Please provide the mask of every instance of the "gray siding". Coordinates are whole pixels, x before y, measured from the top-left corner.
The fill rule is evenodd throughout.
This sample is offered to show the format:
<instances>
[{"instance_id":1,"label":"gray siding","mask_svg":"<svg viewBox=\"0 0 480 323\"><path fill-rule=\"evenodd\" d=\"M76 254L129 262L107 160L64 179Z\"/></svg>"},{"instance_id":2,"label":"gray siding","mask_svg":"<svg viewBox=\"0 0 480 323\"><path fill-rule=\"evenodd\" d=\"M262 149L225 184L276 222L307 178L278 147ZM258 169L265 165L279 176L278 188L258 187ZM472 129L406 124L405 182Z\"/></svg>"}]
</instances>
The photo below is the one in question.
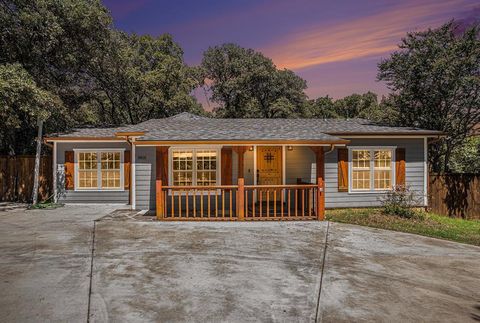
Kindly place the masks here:
<instances>
[{"instance_id":1,"label":"gray siding","mask_svg":"<svg viewBox=\"0 0 480 323\"><path fill-rule=\"evenodd\" d=\"M424 144L423 139L379 139L351 139L349 146L391 146L402 147L406 149L406 183L414 191L415 191L421 205L423 205L424 185ZM325 202L327 208L352 207L360 207L381 206L381 198L385 195L381 193L358 193L338 192L338 169L337 158L338 154L337 149L325 155ZM297 178L301 178L306 182L312 182L315 176L315 157L313 152L307 147L294 147L293 151L286 151L286 184L295 184Z\"/></svg>"},{"instance_id":2,"label":"gray siding","mask_svg":"<svg viewBox=\"0 0 480 323\"><path fill-rule=\"evenodd\" d=\"M303 182L311 182L312 176L312 168L315 164L315 155L312 150L308 147L302 146L296 146L290 151L286 150L285 162L286 164L286 184L297 184L297 178L301 178Z\"/></svg>"},{"instance_id":3,"label":"gray siding","mask_svg":"<svg viewBox=\"0 0 480 323\"><path fill-rule=\"evenodd\" d=\"M404 147L406 151L406 182L421 198L424 193L424 162L423 139L379 139L351 139L351 146L389 146ZM337 187L337 149L325 155L326 208L347 207L358 207L379 206L382 193L358 193L338 192ZM136 154L136 209L148 209L153 210L155 206L155 167L156 163L155 154L155 147L137 147ZM286 150L285 162L286 166L286 184L295 184L299 177L305 182L309 182L314 178L315 166L315 156L309 147L295 146L292 151ZM128 203L128 191L126 192L68 192L63 201L71 202ZM77 148L108 148L117 147L128 148L128 145L120 143L93 143L91 144L58 144L58 163L64 163L64 150L73 150L73 145ZM254 156L253 151L246 151L245 156L245 184L253 184L254 174ZM232 157L233 183L237 182L238 173L237 156L234 152Z\"/></svg>"},{"instance_id":4,"label":"gray siding","mask_svg":"<svg viewBox=\"0 0 480 323\"><path fill-rule=\"evenodd\" d=\"M129 190L117 191L83 191L65 190L64 181L64 172L59 171L57 174L57 183L58 201L64 203L94 203L129 204ZM86 142L82 143L78 142L69 142L67 143L57 143L57 165L62 165L65 161L65 151L71 151L74 149L96 149L123 148L126 150L130 150L129 144L120 142Z\"/></svg>"},{"instance_id":5,"label":"gray siding","mask_svg":"<svg viewBox=\"0 0 480 323\"><path fill-rule=\"evenodd\" d=\"M136 204L135 208L141 210L155 209L155 197L156 163L156 147L145 147L137 146L136 149L136 189L135 193L136 197Z\"/></svg>"}]
</instances>

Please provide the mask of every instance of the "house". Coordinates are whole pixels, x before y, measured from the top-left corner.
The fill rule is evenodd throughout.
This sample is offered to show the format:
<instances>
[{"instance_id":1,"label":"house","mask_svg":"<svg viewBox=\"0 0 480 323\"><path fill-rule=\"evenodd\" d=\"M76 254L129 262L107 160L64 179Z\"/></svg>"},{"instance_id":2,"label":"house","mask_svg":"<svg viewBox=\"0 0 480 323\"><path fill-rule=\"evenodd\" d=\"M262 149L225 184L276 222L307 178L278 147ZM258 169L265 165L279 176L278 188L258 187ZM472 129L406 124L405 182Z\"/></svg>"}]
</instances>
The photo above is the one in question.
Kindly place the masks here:
<instances>
[{"instance_id":1,"label":"house","mask_svg":"<svg viewBox=\"0 0 480 323\"><path fill-rule=\"evenodd\" d=\"M163 119L154 119L135 125L113 128L87 128L48 137L46 141L53 143L55 195L59 201L66 203L116 203L129 204L132 209L154 211L160 219L241 219L322 219L324 208L363 207L379 206L384 195L396 185L407 185L417 194L419 206L427 206L427 147L429 138L441 137L441 132L411 128L382 126L363 119L338 120L308 119L215 119L184 113Z\"/></svg>"}]
</instances>

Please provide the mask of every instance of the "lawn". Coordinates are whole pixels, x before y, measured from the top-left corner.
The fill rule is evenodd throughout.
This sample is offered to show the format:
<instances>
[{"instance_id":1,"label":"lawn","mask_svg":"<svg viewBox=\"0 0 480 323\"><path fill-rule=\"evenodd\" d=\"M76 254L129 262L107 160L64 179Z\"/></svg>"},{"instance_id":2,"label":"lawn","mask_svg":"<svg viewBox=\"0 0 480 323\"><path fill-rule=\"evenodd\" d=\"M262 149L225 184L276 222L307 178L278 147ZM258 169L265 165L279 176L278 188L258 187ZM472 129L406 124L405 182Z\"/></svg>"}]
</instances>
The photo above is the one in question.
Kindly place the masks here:
<instances>
[{"instance_id":1,"label":"lawn","mask_svg":"<svg viewBox=\"0 0 480 323\"><path fill-rule=\"evenodd\" d=\"M326 217L329 221L353 224L403 232L438 238L480 246L480 221L476 220L466 220L455 218L451 218L431 213L419 213L419 215L409 219L391 215L384 215L380 209L336 209L326 211Z\"/></svg>"}]
</instances>

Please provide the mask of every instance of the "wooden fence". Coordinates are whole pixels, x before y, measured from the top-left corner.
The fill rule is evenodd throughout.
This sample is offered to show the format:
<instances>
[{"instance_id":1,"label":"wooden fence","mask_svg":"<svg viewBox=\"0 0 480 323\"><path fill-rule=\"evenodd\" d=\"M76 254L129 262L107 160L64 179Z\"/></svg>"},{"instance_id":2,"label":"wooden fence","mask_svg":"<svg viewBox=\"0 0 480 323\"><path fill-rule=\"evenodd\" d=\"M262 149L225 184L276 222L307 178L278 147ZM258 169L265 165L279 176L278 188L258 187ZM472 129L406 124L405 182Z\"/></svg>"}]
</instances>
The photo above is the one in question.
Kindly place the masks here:
<instances>
[{"instance_id":1,"label":"wooden fence","mask_svg":"<svg viewBox=\"0 0 480 323\"><path fill-rule=\"evenodd\" d=\"M429 206L432 211L438 214L454 217L459 217L467 219L480 219L480 174L447 174L445 175L430 175L429 188Z\"/></svg>"},{"instance_id":2,"label":"wooden fence","mask_svg":"<svg viewBox=\"0 0 480 323\"><path fill-rule=\"evenodd\" d=\"M34 177L35 156L18 156L12 157L4 156L0 156L0 201L31 202ZM42 156L40 165L39 198L40 201L47 199L52 193L52 160L51 156Z\"/></svg>"}]
</instances>

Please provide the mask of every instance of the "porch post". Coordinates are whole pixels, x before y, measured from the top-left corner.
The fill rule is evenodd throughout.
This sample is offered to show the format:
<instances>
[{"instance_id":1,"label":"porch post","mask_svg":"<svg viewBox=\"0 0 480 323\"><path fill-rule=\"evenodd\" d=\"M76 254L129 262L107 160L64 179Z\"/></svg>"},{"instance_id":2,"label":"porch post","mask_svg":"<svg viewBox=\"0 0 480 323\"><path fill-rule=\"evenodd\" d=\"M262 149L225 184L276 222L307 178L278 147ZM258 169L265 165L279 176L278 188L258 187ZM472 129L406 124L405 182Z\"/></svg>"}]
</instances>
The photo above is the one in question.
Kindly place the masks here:
<instances>
[{"instance_id":1,"label":"porch post","mask_svg":"<svg viewBox=\"0 0 480 323\"><path fill-rule=\"evenodd\" d=\"M245 196L244 183L244 178L239 176L238 180L237 201L236 200L237 214L237 219L241 221L245 220L245 205L244 200Z\"/></svg>"},{"instance_id":2,"label":"porch post","mask_svg":"<svg viewBox=\"0 0 480 323\"><path fill-rule=\"evenodd\" d=\"M169 146L157 146L156 149L156 202L156 213L157 219L163 219L165 214L164 213L165 207L164 202L163 185L168 185L168 152Z\"/></svg>"},{"instance_id":3,"label":"porch post","mask_svg":"<svg viewBox=\"0 0 480 323\"><path fill-rule=\"evenodd\" d=\"M316 169L317 187L318 185L317 194L317 208L316 208L318 220L324 220L325 200L325 196L324 173L325 169L324 160L324 152L323 147L314 146L316 147L310 147L316 156Z\"/></svg>"},{"instance_id":4,"label":"porch post","mask_svg":"<svg viewBox=\"0 0 480 323\"><path fill-rule=\"evenodd\" d=\"M156 218L160 220L164 218L164 197L162 185L162 180L160 179L156 181Z\"/></svg>"},{"instance_id":5,"label":"porch post","mask_svg":"<svg viewBox=\"0 0 480 323\"><path fill-rule=\"evenodd\" d=\"M244 178L244 154L248 148L249 147L243 146L234 146L233 149L237 154L238 156L238 178Z\"/></svg>"}]
</instances>

